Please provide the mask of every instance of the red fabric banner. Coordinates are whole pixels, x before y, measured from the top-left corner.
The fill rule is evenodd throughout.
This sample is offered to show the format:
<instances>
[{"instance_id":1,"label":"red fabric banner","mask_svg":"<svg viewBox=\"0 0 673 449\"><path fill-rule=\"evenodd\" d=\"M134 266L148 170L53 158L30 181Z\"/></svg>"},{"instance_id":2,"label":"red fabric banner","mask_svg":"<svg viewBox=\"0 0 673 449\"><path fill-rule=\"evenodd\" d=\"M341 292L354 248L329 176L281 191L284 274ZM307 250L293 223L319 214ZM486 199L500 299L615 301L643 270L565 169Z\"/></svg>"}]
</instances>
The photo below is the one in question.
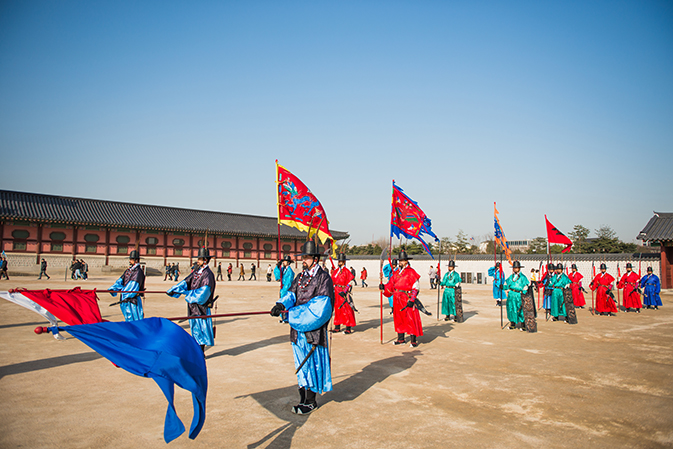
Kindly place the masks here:
<instances>
[{"instance_id":1,"label":"red fabric banner","mask_svg":"<svg viewBox=\"0 0 673 449\"><path fill-rule=\"evenodd\" d=\"M559 244L566 245L566 248L561 252L564 253L569 252L573 244L571 240L549 222L545 214L545 219L547 231L547 237L549 244Z\"/></svg>"},{"instance_id":2,"label":"red fabric banner","mask_svg":"<svg viewBox=\"0 0 673 449\"><path fill-rule=\"evenodd\" d=\"M46 309L60 320L69 325L89 324L103 322L98 304L95 290L82 290L78 287L71 290L16 290L20 293Z\"/></svg>"}]
</instances>

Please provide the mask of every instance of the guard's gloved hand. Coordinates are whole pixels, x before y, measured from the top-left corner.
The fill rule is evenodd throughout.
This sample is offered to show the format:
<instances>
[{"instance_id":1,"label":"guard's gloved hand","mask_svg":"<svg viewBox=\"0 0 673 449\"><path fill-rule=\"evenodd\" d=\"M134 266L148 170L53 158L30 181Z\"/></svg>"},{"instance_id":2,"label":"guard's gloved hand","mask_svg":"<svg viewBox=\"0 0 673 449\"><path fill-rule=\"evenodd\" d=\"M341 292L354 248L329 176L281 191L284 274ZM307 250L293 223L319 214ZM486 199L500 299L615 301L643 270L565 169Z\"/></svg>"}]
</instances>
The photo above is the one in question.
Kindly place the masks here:
<instances>
[{"instance_id":1,"label":"guard's gloved hand","mask_svg":"<svg viewBox=\"0 0 673 449\"><path fill-rule=\"evenodd\" d=\"M410 300L409 299L406 306L409 308L412 308L414 305L414 301Z\"/></svg>"},{"instance_id":2,"label":"guard's gloved hand","mask_svg":"<svg viewBox=\"0 0 673 449\"><path fill-rule=\"evenodd\" d=\"M343 292L339 292L339 295L344 298L346 298L346 293L342 291Z\"/></svg>"},{"instance_id":3,"label":"guard's gloved hand","mask_svg":"<svg viewBox=\"0 0 673 449\"><path fill-rule=\"evenodd\" d=\"M380 283L379 286L379 290L383 291L384 289L385 291L385 285L382 283Z\"/></svg>"},{"instance_id":4,"label":"guard's gloved hand","mask_svg":"<svg viewBox=\"0 0 673 449\"><path fill-rule=\"evenodd\" d=\"M270 314L275 317L276 317L280 316L281 312L285 310L285 306L281 303L276 303L272 309L271 308Z\"/></svg>"}]
</instances>

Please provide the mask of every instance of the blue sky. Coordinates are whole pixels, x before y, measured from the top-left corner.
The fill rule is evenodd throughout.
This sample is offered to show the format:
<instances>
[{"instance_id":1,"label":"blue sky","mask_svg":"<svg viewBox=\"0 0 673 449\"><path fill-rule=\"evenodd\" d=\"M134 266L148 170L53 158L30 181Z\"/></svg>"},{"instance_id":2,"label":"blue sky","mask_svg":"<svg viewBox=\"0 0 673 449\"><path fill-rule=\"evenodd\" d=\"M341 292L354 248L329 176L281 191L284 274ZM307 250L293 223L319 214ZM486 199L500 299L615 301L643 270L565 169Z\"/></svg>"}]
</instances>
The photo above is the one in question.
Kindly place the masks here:
<instances>
[{"instance_id":1,"label":"blue sky","mask_svg":"<svg viewBox=\"0 0 673 449\"><path fill-rule=\"evenodd\" d=\"M4 1L0 7L0 188L13 190L275 216L274 159L300 177L323 203L333 228L348 231L357 245L388 234L392 178L426 211L438 236L455 236L459 229L477 237L493 231L493 200L498 202L501 224L510 240L544 236L544 213L561 231L570 232L576 223L594 229L608 223L624 241L632 241L654 211L673 211L673 3L650 1L514 2L300 2Z\"/></svg>"}]
</instances>

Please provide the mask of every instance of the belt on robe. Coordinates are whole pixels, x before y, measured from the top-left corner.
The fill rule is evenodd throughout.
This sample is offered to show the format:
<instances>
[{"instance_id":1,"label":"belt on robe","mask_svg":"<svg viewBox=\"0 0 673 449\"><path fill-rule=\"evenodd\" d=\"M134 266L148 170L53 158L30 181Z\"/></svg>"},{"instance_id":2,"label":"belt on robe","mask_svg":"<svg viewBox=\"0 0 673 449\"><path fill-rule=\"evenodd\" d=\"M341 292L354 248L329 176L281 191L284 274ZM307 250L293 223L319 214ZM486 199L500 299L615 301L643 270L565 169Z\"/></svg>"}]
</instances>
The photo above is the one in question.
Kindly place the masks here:
<instances>
[{"instance_id":1,"label":"belt on robe","mask_svg":"<svg viewBox=\"0 0 673 449\"><path fill-rule=\"evenodd\" d=\"M412 294L412 290L407 290L395 289L394 292L399 292L404 293L408 295Z\"/></svg>"},{"instance_id":2,"label":"belt on robe","mask_svg":"<svg viewBox=\"0 0 673 449\"><path fill-rule=\"evenodd\" d=\"M349 285L345 285L335 284L336 287L345 288L349 287L347 286Z\"/></svg>"}]
</instances>

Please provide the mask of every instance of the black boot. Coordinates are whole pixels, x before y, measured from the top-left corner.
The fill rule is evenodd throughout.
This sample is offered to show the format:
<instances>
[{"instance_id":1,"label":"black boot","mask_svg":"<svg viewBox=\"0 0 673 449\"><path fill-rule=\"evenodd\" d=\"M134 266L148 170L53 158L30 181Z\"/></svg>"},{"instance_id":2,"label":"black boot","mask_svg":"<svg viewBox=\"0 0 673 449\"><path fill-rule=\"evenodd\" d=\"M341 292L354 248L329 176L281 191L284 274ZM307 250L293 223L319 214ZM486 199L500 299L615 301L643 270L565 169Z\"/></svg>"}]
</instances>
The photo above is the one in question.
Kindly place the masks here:
<instances>
[{"instance_id":1,"label":"black boot","mask_svg":"<svg viewBox=\"0 0 673 449\"><path fill-rule=\"evenodd\" d=\"M200 345L201 348L205 356L206 345Z\"/></svg>"},{"instance_id":2,"label":"black boot","mask_svg":"<svg viewBox=\"0 0 673 449\"><path fill-rule=\"evenodd\" d=\"M396 341L393 343L396 345L400 345L405 344L405 334L403 333L398 333L398 337Z\"/></svg>"},{"instance_id":3,"label":"black boot","mask_svg":"<svg viewBox=\"0 0 673 449\"><path fill-rule=\"evenodd\" d=\"M353 332L351 327L349 326L347 326L344 332L346 334L352 334Z\"/></svg>"},{"instance_id":4,"label":"black boot","mask_svg":"<svg viewBox=\"0 0 673 449\"><path fill-rule=\"evenodd\" d=\"M303 415L308 414L318 408L316 398L316 393L310 390L305 390L305 397L302 403L294 407L293 408L293 412L297 414Z\"/></svg>"},{"instance_id":5,"label":"black boot","mask_svg":"<svg viewBox=\"0 0 673 449\"><path fill-rule=\"evenodd\" d=\"M335 333L339 333L340 331L340 325L336 325L332 330L331 332Z\"/></svg>"},{"instance_id":6,"label":"black boot","mask_svg":"<svg viewBox=\"0 0 673 449\"><path fill-rule=\"evenodd\" d=\"M411 346L413 347L417 347L419 343L417 342L416 337L415 335L411 335Z\"/></svg>"}]
</instances>

